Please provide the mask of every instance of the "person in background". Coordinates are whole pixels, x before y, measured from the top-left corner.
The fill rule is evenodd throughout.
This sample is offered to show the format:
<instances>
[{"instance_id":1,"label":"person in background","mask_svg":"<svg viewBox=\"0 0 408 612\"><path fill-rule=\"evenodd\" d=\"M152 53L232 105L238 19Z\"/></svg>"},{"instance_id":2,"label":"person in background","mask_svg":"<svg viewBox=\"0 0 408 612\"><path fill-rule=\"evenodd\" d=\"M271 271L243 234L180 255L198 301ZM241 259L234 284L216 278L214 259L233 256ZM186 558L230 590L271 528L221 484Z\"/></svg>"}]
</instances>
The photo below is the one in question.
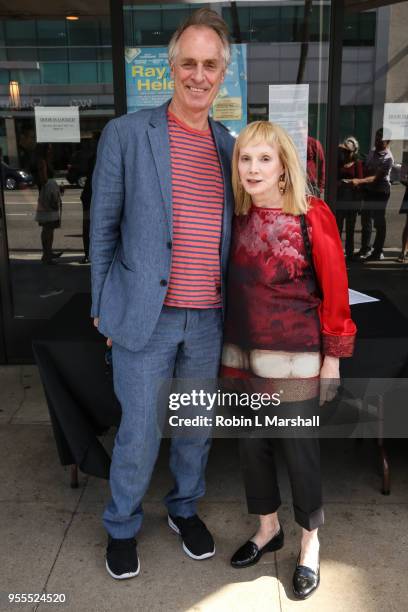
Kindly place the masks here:
<instances>
[{"instance_id":1,"label":"person in background","mask_svg":"<svg viewBox=\"0 0 408 612\"><path fill-rule=\"evenodd\" d=\"M33 162L32 171L34 181L38 188L39 194L35 219L42 228L41 234L42 252L42 262L49 265L55 263L54 260L62 255L63 251L60 250L56 251L52 249L54 237L54 230L60 226L61 220L61 192L54 178L53 155L52 143L41 143L36 146ZM47 189L43 189L48 184Z\"/></svg>"},{"instance_id":2,"label":"person in background","mask_svg":"<svg viewBox=\"0 0 408 612\"><path fill-rule=\"evenodd\" d=\"M309 135L307 139L307 174L310 188L313 194L319 197L324 192L325 184L325 175L326 171L325 166L325 157L323 147L320 141Z\"/></svg>"},{"instance_id":3,"label":"person in background","mask_svg":"<svg viewBox=\"0 0 408 612\"><path fill-rule=\"evenodd\" d=\"M353 136L348 136L338 148L338 174L336 208L336 218L340 236L342 235L344 224L346 233L345 244L345 251L347 261L354 261L354 236L357 214L361 208L361 188L352 186L348 181L355 178L363 178L363 163L358 159L359 143Z\"/></svg>"},{"instance_id":4,"label":"person in background","mask_svg":"<svg viewBox=\"0 0 408 612\"><path fill-rule=\"evenodd\" d=\"M394 159L390 149L390 140L384 138L383 128L376 131L374 148L369 153L364 164L364 178L353 178L346 181L355 187L363 187L363 206L361 215L362 235L361 248L359 252L360 258L367 261L378 261L384 259L383 249L386 237L386 209L390 196L391 184L390 177ZM370 244L373 224L376 231L376 234L372 249Z\"/></svg>"},{"instance_id":5,"label":"person in background","mask_svg":"<svg viewBox=\"0 0 408 612\"><path fill-rule=\"evenodd\" d=\"M293 141L280 126L264 121L250 123L241 133L234 146L232 179L235 198L235 212L228 279L227 304L221 374L228 380L245 381L271 393L282 389L282 413L301 414L319 405L319 392L321 402L331 398L339 379L339 358L352 356L357 327L350 317L347 276L342 248L334 215L323 201L307 194L306 179ZM311 595L320 584L318 528L325 522L322 501L319 447L318 437L306 437L300 432L279 440L283 448L291 482L295 519L302 529L299 554L293 577L293 590L296 597L303 599ZM264 553L282 548L284 537L277 511L281 503L274 458L275 438L252 437L240 438L240 453L249 513L259 515L259 526L255 534L235 552L231 560L232 567L243 568L257 563Z\"/></svg>"},{"instance_id":6,"label":"person in background","mask_svg":"<svg viewBox=\"0 0 408 612\"><path fill-rule=\"evenodd\" d=\"M40 193L41 189L47 182L50 177L50 174L54 175L53 160L53 151L51 143L39 143L35 149L33 163L31 170L34 180Z\"/></svg>"},{"instance_id":7,"label":"person in background","mask_svg":"<svg viewBox=\"0 0 408 612\"><path fill-rule=\"evenodd\" d=\"M96 149L100 136L100 132L95 132L93 135L95 150L88 161L85 185L81 193L80 200L81 198L83 212L82 235L84 251L84 256L79 263L84 264L89 263L90 229L90 212L92 197L92 178L96 161Z\"/></svg>"},{"instance_id":8,"label":"person in background","mask_svg":"<svg viewBox=\"0 0 408 612\"><path fill-rule=\"evenodd\" d=\"M62 252L57 252L52 249L54 237L54 230L60 227L61 223L61 218L62 204L60 188L54 178L53 170L50 166L47 170L47 180L41 187L39 194L35 219L41 228L42 258L42 262L49 265L55 263L54 259L59 256Z\"/></svg>"},{"instance_id":9,"label":"person in background","mask_svg":"<svg viewBox=\"0 0 408 612\"><path fill-rule=\"evenodd\" d=\"M399 212L399 214L405 215L405 222L402 234L402 245L401 252L398 258L397 257L397 262L402 263L406 263L408 260L408 175L405 179L400 182L406 186L406 187L401 206Z\"/></svg>"}]
</instances>

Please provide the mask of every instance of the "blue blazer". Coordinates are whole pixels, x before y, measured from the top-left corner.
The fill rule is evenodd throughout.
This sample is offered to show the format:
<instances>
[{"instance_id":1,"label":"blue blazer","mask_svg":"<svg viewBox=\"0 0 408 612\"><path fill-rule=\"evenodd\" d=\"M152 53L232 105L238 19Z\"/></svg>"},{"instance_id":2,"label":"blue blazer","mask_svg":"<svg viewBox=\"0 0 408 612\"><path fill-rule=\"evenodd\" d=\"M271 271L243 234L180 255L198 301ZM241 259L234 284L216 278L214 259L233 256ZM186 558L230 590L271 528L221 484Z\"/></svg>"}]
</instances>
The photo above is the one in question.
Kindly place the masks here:
<instances>
[{"instance_id":1,"label":"blue blazer","mask_svg":"<svg viewBox=\"0 0 408 612\"><path fill-rule=\"evenodd\" d=\"M142 349L148 341L154 329L163 306L170 274L172 245L172 196L170 150L167 119L167 103L159 107L121 116L108 122L101 135L92 183L91 230L92 317L99 317L99 332L133 352ZM224 206L220 252L223 304L225 299L225 281L230 242L233 207L233 196L231 182L231 159L234 140L224 126L210 119L210 124L222 170L224 181Z\"/></svg>"}]
</instances>

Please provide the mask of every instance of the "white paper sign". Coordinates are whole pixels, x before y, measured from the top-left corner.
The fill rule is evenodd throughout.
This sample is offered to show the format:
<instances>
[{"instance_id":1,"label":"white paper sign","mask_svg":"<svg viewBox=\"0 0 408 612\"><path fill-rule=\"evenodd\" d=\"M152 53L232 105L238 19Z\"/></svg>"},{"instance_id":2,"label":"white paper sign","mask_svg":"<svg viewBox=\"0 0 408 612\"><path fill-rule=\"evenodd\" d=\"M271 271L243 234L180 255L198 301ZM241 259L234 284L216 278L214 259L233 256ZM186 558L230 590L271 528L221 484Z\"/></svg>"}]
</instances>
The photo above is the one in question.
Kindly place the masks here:
<instances>
[{"instance_id":1,"label":"white paper sign","mask_svg":"<svg viewBox=\"0 0 408 612\"><path fill-rule=\"evenodd\" d=\"M279 124L282 127L290 134L296 146L305 171L306 171L307 149L308 121L309 85L305 84L282 85L269 85L269 121Z\"/></svg>"},{"instance_id":2,"label":"white paper sign","mask_svg":"<svg viewBox=\"0 0 408 612\"><path fill-rule=\"evenodd\" d=\"M79 106L57 107L49 107L35 106L35 115L36 135L38 143L47 142L47 143L56 142L61 142L65 143L72 142L80 142Z\"/></svg>"},{"instance_id":3,"label":"white paper sign","mask_svg":"<svg viewBox=\"0 0 408 612\"><path fill-rule=\"evenodd\" d=\"M384 106L384 118L383 120L384 138L392 140L404 140L408 139L408 103L386 103Z\"/></svg>"},{"instance_id":4,"label":"white paper sign","mask_svg":"<svg viewBox=\"0 0 408 612\"><path fill-rule=\"evenodd\" d=\"M349 305L353 305L362 303L375 302L380 301L379 299L357 291L355 290L349 289Z\"/></svg>"}]
</instances>

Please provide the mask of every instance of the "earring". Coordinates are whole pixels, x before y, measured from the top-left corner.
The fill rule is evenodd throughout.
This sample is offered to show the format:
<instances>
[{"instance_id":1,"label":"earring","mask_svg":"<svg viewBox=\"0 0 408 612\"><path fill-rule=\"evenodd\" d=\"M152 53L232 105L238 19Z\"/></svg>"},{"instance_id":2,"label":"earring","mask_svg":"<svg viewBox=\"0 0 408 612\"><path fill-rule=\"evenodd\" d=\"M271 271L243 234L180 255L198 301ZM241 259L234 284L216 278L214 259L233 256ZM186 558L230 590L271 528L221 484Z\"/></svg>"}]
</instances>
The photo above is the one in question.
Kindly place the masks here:
<instances>
[{"instance_id":1,"label":"earring","mask_svg":"<svg viewBox=\"0 0 408 612\"><path fill-rule=\"evenodd\" d=\"M285 173L284 173L279 176L278 187L279 191L281 195L284 195L286 191L286 180Z\"/></svg>"}]
</instances>

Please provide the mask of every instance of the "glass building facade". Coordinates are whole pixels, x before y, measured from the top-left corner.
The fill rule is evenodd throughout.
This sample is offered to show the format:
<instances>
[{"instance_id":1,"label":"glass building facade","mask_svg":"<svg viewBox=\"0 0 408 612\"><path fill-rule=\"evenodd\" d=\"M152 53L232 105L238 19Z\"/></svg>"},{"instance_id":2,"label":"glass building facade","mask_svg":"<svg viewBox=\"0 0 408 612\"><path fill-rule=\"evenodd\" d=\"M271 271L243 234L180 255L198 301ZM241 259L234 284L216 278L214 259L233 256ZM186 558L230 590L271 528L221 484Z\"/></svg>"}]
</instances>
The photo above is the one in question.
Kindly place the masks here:
<instances>
[{"instance_id":1,"label":"glass building facade","mask_svg":"<svg viewBox=\"0 0 408 612\"><path fill-rule=\"evenodd\" d=\"M177 25L199 6L210 6L227 21L233 44L242 61L231 76L239 88L235 128L227 125L233 131L250 121L269 118L274 103L270 93L284 86L308 85L307 114L308 144L319 142L319 155L313 160L316 188L335 211L338 191L338 144L351 135L359 144L358 155L362 162L374 144L375 131L384 125L385 117L393 110L407 116L408 98L406 33L408 29L408 2L342 0L334 3L326 0L194 3L90 2L82 12L71 16L68 2L64 11L45 1L37 15L29 2L25 10L1 13L0 25L0 144L2 186L0 208L0 363L32 362L31 339L75 294L90 292L90 264L86 257L89 215L82 196L91 172L99 133L112 117L135 110L133 103L153 106L171 95L171 91L145 91L147 80L137 92L130 71L144 56L148 65L164 66L166 47ZM399 136L392 139L390 146L394 159L391 196L387 209L386 261L376 266L349 266L350 283L355 289L385 288L391 296L403 296L405 265L395 261L401 248L401 235L406 216L399 213L407 179L408 159L408 135L401 119ZM61 254L54 265L44 265L44 248L36 213L42 164L49 164L62 192L61 226L54 231L52 249ZM65 126L62 136L46 136L39 117L48 115ZM361 229L357 219L355 234L355 250L361 247Z\"/></svg>"}]
</instances>

